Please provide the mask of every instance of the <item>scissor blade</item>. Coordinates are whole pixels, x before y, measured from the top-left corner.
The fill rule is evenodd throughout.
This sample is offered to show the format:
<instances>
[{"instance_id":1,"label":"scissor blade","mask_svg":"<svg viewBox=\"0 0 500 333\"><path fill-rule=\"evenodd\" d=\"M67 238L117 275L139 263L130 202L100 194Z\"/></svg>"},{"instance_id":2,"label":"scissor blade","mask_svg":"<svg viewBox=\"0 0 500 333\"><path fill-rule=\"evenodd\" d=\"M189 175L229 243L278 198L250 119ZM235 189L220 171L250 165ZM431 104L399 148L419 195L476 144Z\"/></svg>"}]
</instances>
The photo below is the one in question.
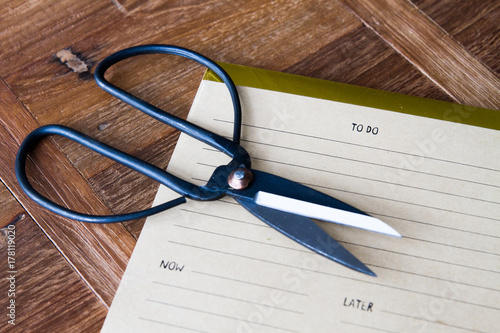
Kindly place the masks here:
<instances>
[{"instance_id":1,"label":"scissor blade","mask_svg":"<svg viewBox=\"0 0 500 333\"><path fill-rule=\"evenodd\" d=\"M377 275L348 251L313 222L309 218L262 206L256 204L252 201L241 199L235 199L245 208L254 215L275 229L306 247L336 262L355 270L373 276Z\"/></svg>"},{"instance_id":2,"label":"scissor blade","mask_svg":"<svg viewBox=\"0 0 500 333\"><path fill-rule=\"evenodd\" d=\"M387 224L378 219L363 213L348 211L344 209L340 209L296 199L270 193L259 191L255 196L254 201L259 205L307 217L354 227L398 237L402 237L399 233Z\"/></svg>"}]
</instances>

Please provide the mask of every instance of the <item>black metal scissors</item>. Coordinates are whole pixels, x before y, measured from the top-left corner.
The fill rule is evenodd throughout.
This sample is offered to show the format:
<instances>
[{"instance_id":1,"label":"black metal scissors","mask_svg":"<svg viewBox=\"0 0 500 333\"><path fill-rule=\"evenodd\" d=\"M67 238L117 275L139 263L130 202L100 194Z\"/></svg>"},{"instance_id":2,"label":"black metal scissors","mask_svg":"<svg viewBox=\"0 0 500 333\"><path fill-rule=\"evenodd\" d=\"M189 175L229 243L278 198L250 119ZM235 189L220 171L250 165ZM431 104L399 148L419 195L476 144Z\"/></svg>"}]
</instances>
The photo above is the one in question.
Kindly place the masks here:
<instances>
[{"instance_id":1,"label":"black metal scissors","mask_svg":"<svg viewBox=\"0 0 500 333\"><path fill-rule=\"evenodd\" d=\"M140 218L154 214L186 202L186 198L197 200L215 200L229 195L251 213L272 227L304 246L328 258L360 272L375 276L373 272L313 222L310 218L316 218L400 237L399 233L383 222L345 203L313 189L272 174L252 169L250 156L240 144L241 126L241 110L239 98L235 85L229 76L219 65L202 55L187 49L170 45L143 45L125 49L113 54L102 61L95 70L95 80L102 89L154 118L187 134L217 149L232 158L229 164L217 167L206 185L197 186L146 162L100 142L70 128L59 125L46 125L35 130L27 136L21 145L16 158L16 175L21 188L35 201L44 207L60 215L77 220L94 223L111 223ZM48 135L60 135L83 145L115 161L133 169L167 186L181 195L181 197L142 211L120 215L98 216L76 212L55 203L37 192L28 181L25 170L27 156L39 140ZM107 81L104 76L107 69L125 59L138 55L159 53L175 55L191 59L207 67L220 77L230 91L234 112L234 127L232 141L170 114L123 90Z\"/></svg>"}]
</instances>

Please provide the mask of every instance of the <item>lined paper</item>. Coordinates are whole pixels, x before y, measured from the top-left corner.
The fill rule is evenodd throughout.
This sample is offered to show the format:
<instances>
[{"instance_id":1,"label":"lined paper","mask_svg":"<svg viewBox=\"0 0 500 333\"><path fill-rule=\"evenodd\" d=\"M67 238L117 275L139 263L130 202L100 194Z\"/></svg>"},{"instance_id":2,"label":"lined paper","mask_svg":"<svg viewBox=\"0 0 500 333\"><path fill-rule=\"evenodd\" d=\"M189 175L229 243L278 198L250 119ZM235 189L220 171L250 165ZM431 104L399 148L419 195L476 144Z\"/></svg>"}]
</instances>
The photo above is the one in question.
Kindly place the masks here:
<instances>
[{"instance_id":1,"label":"lined paper","mask_svg":"<svg viewBox=\"0 0 500 333\"><path fill-rule=\"evenodd\" d=\"M147 220L103 327L103 332L397 332L495 332L500 325L500 131L366 107L247 87L239 87L243 109L242 145L251 155L253 168L280 175L331 195L382 220L402 234L401 239L326 222L316 222L379 276L370 277L351 270L312 252L272 229L228 198L211 202L191 201ZM169 171L196 184L205 184L216 167L229 161L227 156L182 134L169 164ZM191 122L228 137L232 136L232 108L225 85L203 80L188 118ZM160 187L154 204L179 196L166 188Z\"/></svg>"}]
</instances>

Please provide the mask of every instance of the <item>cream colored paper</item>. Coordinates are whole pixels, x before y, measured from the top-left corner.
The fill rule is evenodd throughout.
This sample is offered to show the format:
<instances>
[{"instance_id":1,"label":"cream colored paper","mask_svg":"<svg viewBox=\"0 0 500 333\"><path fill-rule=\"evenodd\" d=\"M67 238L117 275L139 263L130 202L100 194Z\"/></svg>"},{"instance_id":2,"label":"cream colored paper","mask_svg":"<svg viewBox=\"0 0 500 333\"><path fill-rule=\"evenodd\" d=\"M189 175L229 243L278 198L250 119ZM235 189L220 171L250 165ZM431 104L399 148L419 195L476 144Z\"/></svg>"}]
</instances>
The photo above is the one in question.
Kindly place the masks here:
<instances>
[{"instance_id":1,"label":"cream colored paper","mask_svg":"<svg viewBox=\"0 0 500 333\"><path fill-rule=\"evenodd\" d=\"M252 157L253 168L277 174L320 190L380 218L402 234L402 239L328 223L319 224L377 274L376 278L360 274L311 252L266 225L230 199L208 202L191 201L147 220L107 317L102 332L496 332L500 325L500 132L493 130L365 107L252 88L238 87L243 105L243 145ZM231 137L233 116L229 96L223 84L203 80L188 119L214 132ZM226 156L182 134L167 170L196 184L204 184L216 166L230 161ZM179 195L161 186L156 198L156 205Z\"/></svg>"}]
</instances>

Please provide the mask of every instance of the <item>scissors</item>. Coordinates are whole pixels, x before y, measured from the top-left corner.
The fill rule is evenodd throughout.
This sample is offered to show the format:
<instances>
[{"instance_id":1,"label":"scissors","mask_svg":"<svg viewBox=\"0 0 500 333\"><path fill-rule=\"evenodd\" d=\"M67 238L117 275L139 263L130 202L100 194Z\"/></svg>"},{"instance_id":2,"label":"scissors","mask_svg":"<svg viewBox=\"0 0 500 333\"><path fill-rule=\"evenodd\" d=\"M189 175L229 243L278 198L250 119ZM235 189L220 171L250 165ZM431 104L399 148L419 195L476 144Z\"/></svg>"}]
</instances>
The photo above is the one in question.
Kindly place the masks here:
<instances>
[{"instance_id":1,"label":"scissors","mask_svg":"<svg viewBox=\"0 0 500 333\"><path fill-rule=\"evenodd\" d=\"M146 217L187 202L186 198L197 200L216 200L228 195L252 214L278 231L313 251L347 267L372 276L377 276L370 269L313 222L311 218L342 224L399 237L399 233L387 224L339 200L311 188L275 175L251 168L251 158L245 149L240 145L241 127L241 108L238 93L230 76L215 62L200 54L185 48L171 45L141 45L119 51L105 58L96 68L94 76L97 84L105 91L154 118L224 153L232 159L228 164L217 167L206 185L202 186L195 185L146 162L98 141L82 133L61 125L48 125L37 128L26 137L19 149L15 164L16 176L21 187L30 198L42 206L58 214L71 219L93 223L113 223ZM52 201L37 192L29 182L26 173L26 161L28 154L42 138L49 135L60 135L76 142L153 179L179 193L180 197L148 209L120 215L88 215L71 210ZM105 79L105 71L115 64L125 59L143 54L169 54L184 57L195 61L216 73L228 88L233 105L234 124L232 141L166 112L114 85Z\"/></svg>"}]
</instances>

